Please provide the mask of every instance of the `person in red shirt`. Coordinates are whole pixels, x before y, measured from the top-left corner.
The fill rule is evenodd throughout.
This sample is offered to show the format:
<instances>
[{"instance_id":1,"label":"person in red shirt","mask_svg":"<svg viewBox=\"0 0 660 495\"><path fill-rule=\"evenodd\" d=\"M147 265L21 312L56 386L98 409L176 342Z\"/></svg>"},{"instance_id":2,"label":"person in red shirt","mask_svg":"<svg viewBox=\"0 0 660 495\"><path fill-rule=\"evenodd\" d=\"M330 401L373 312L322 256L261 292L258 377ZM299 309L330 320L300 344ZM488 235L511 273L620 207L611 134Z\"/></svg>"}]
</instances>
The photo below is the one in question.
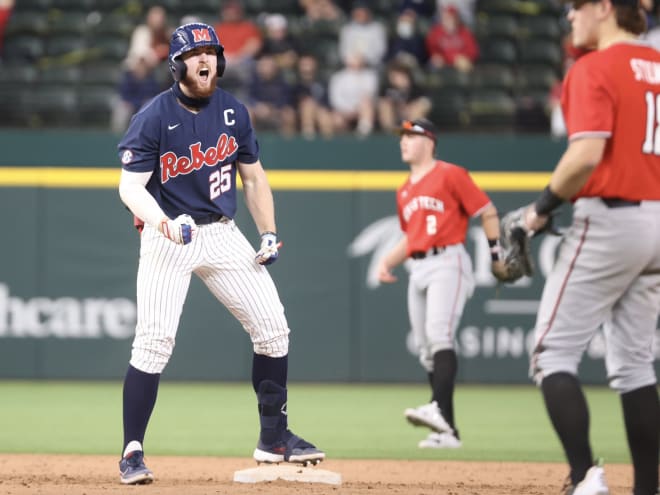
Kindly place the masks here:
<instances>
[{"instance_id":1,"label":"person in red shirt","mask_svg":"<svg viewBox=\"0 0 660 495\"><path fill-rule=\"evenodd\" d=\"M14 0L0 0L0 58L3 54L2 49L3 49L4 35L6 28L14 7Z\"/></svg>"},{"instance_id":2,"label":"person in red shirt","mask_svg":"<svg viewBox=\"0 0 660 495\"><path fill-rule=\"evenodd\" d=\"M592 337L602 327L606 345L605 363L610 387L619 393L634 473L634 495L656 495L658 488L660 413L653 349L660 307L660 53L637 36L645 31L646 22L638 0L575 0L568 12L574 46L595 49L579 58L565 76L561 99L569 143L551 176L550 181L535 203L524 208L522 225L530 234L543 228L554 210L565 201L573 202L573 222L567 230L555 264L546 281L538 313L530 371L541 388L549 416L563 446L570 468L567 495L609 494L602 465L594 465L589 436L589 411L578 376L578 364Z\"/></svg>"},{"instance_id":3,"label":"person in red shirt","mask_svg":"<svg viewBox=\"0 0 660 495\"><path fill-rule=\"evenodd\" d=\"M408 288L408 311L412 332L422 366L427 371L432 391L431 403L405 410L405 418L414 425L427 427L432 430L428 437L419 443L420 448L457 448L462 446L454 415L453 396L457 366L457 358L454 339L465 303L472 294L474 287L472 262L464 246L469 218L480 216L485 234L491 249L494 273L505 270L501 257L499 219L496 209L485 192L476 185L465 168L434 158L436 143L435 125L426 118L410 121L405 121L399 129L401 158L410 166L410 176L397 192L397 204L400 223L404 235L394 248L380 261L378 270L380 282L391 283L397 280L392 273L393 268L410 259L410 276Z\"/></svg>"},{"instance_id":4,"label":"person in red shirt","mask_svg":"<svg viewBox=\"0 0 660 495\"><path fill-rule=\"evenodd\" d=\"M244 17L244 12L241 2L236 0L229 0L221 4L220 19L214 26L215 30L223 41L225 57L227 61L227 66L223 78L225 79L224 84L240 92L249 81L254 67L257 55L263 47L263 36L258 26L249 19Z\"/></svg>"},{"instance_id":5,"label":"person in red shirt","mask_svg":"<svg viewBox=\"0 0 660 495\"><path fill-rule=\"evenodd\" d=\"M447 6L442 11L440 22L431 28L426 37L426 44L429 57L429 68L438 69L446 66L453 67L462 72L470 72L479 55L479 49L478 44L472 32L462 23L457 10L455 6Z\"/></svg>"}]
</instances>

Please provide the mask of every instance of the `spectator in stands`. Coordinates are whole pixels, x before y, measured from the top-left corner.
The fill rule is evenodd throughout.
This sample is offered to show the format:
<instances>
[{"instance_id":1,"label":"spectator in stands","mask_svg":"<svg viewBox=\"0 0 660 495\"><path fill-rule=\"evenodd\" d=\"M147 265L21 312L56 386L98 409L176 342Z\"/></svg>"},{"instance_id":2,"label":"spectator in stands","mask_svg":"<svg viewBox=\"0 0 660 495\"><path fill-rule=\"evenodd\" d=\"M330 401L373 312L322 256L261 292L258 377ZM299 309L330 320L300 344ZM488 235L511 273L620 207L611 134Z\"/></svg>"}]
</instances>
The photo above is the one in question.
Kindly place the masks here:
<instances>
[{"instance_id":1,"label":"spectator in stands","mask_svg":"<svg viewBox=\"0 0 660 495\"><path fill-rule=\"evenodd\" d=\"M150 51L146 47L142 55L134 53L124 61L124 65L118 87L118 101L112 106L111 125L112 132L120 133L125 131L132 116L148 101L156 95L163 89L157 79L155 72L156 64Z\"/></svg>"},{"instance_id":2,"label":"spectator in stands","mask_svg":"<svg viewBox=\"0 0 660 495\"><path fill-rule=\"evenodd\" d=\"M388 65L386 73L386 79L380 90L378 105L378 116L381 129L385 131L390 132L404 120L410 121L426 117L431 109L431 101L416 84L409 68L400 62L393 62Z\"/></svg>"},{"instance_id":3,"label":"spectator in stands","mask_svg":"<svg viewBox=\"0 0 660 495\"><path fill-rule=\"evenodd\" d=\"M263 41L261 32L256 24L250 20L245 18L243 8L239 0L228 0L222 2L220 13L220 21L213 25L224 48L224 53L227 63L225 72L220 82L223 87L227 87L242 99L247 95L240 96L244 91L244 87L249 81L254 69L255 59L262 48Z\"/></svg>"},{"instance_id":4,"label":"spectator in stands","mask_svg":"<svg viewBox=\"0 0 660 495\"><path fill-rule=\"evenodd\" d=\"M266 16L264 21L265 35L262 52L273 56L281 70L294 70L298 57L299 48L296 42L288 31L287 19L281 14L271 14Z\"/></svg>"},{"instance_id":5,"label":"spectator in stands","mask_svg":"<svg viewBox=\"0 0 660 495\"><path fill-rule=\"evenodd\" d=\"M435 14L435 0L400 0L399 12L403 12L407 10L411 10L415 12L418 16L432 18Z\"/></svg>"},{"instance_id":6,"label":"spectator in stands","mask_svg":"<svg viewBox=\"0 0 660 495\"><path fill-rule=\"evenodd\" d=\"M310 27L319 22L329 22L331 23L344 21L344 14L340 8L335 4L333 0L300 0L300 5L304 12L302 19L306 27Z\"/></svg>"},{"instance_id":7,"label":"spectator in stands","mask_svg":"<svg viewBox=\"0 0 660 495\"><path fill-rule=\"evenodd\" d=\"M423 67L427 64L428 56L425 40L418 29L417 19L417 15L414 10L408 9L400 13L397 19L395 35L390 38L386 60L389 61L396 59L402 61L410 66Z\"/></svg>"},{"instance_id":8,"label":"spectator in stands","mask_svg":"<svg viewBox=\"0 0 660 495\"><path fill-rule=\"evenodd\" d=\"M650 18L648 31L644 35L644 39L650 43L655 49L660 50L660 1L656 0L649 10L649 18Z\"/></svg>"},{"instance_id":9,"label":"spectator in stands","mask_svg":"<svg viewBox=\"0 0 660 495\"><path fill-rule=\"evenodd\" d=\"M470 28L474 28L475 22L476 0L437 0L436 8L436 12L439 16L447 6L452 6L456 8L463 23Z\"/></svg>"},{"instance_id":10,"label":"spectator in stands","mask_svg":"<svg viewBox=\"0 0 660 495\"><path fill-rule=\"evenodd\" d=\"M150 66L154 67L159 63L166 60L169 52L169 46L171 34L173 30L168 24L166 10L161 5L154 5L148 9L146 16L145 23L136 26L132 34L127 56L127 60L136 60L141 58L145 58Z\"/></svg>"},{"instance_id":11,"label":"spectator in stands","mask_svg":"<svg viewBox=\"0 0 660 495\"><path fill-rule=\"evenodd\" d=\"M372 13L367 2L361 1L355 1L351 13L351 20L341 28L339 35L339 52L342 60L346 61L348 56L356 53L360 55L365 63L372 67L378 67L382 62L386 53L387 47L387 36L385 27L382 22L373 19Z\"/></svg>"},{"instance_id":12,"label":"spectator in stands","mask_svg":"<svg viewBox=\"0 0 660 495\"><path fill-rule=\"evenodd\" d=\"M332 111L335 128L344 131L355 130L358 136L364 137L370 134L373 130L375 118L375 107L374 103L378 89L378 76L376 70L367 66L360 53L351 53L345 59L345 67L331 75L329 82L329 100Z\"/></svg>"},{"instance_id":13,"label":"spectator in stands","mask_svg":"<svg viewBox=\"0 0 660 495\"><path fill-rule=\"evenodd\" d=\"M318 62L312 55L304 54L299 57L297 66L298 72L298 81L294 91L294 97L296 102L302 135L306 138L313 139L319 131L324 138L331 138L334 132L332 114L330 109L327 84L319 77Z\"/></svg>"},{"instance_id":14,"label":"spectator in stands","mask_svg":"<svg viewBox=\"0 0 660 495\"><path fill-rule=\"evenodd\" d=\"M292 88L283 77L274 57L268 54L262 54L257 58L254 74L249 86L247 105L251 120L256 129L261 130L279 131L286 136L294 135L296 128L296 113L293 107L292 94Z\"/></svg>"},{"instance_id":15,"label":"spectator in stands","mask_svg":"<svg viewBox=\"0 0 660 495\"><path fill-rule=\"evenodd\" d=\"M426 37L426 43L429 54L429 68L438 69L448 66L453 67L462 72L470 72L479 54L478 44L473 34L463 23L459 17L458 10L453 6L448 6L442 10L440 21L431 28Z\"/></svg>"},{"instance_id":16,"label":"spectator in stands","mask_svg":"<svg viewBox=\"0 0 660 495\"><path fill-rule=\"evenodd\" d=\"M14 7L14 0L0 0L0 58L3 53L3 45L5 30Z\"/></svg>"}]
</instances>

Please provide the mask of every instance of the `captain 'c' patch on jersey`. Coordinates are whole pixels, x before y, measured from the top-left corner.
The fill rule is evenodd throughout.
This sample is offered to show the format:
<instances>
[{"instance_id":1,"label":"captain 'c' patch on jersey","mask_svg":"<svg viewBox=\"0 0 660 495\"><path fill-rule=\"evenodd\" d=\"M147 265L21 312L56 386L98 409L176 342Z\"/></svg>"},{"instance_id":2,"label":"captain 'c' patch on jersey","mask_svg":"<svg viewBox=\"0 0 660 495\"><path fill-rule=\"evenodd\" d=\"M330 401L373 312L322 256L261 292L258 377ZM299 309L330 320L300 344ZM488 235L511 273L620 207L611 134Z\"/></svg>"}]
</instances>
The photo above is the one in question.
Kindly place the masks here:
<instances>
[{"instance_id":1,"label":"captain 'c' patch on jersey","mask_svg":"<svg viewBox=\"0 0 660 495\"><path fill-rule=\"evenodd\" d=\"M202 152L200 141L189 146L190 155L180 157L171 151L164 154L160 157L161 173L161 183L165 183L171 178L181 175L185 175L198 170L205 166L214 166L228 158L238 150L238 145L234 136L229 136L223 132L219 137L216 146L212 146Z\"/></svg>"}]
</instances>

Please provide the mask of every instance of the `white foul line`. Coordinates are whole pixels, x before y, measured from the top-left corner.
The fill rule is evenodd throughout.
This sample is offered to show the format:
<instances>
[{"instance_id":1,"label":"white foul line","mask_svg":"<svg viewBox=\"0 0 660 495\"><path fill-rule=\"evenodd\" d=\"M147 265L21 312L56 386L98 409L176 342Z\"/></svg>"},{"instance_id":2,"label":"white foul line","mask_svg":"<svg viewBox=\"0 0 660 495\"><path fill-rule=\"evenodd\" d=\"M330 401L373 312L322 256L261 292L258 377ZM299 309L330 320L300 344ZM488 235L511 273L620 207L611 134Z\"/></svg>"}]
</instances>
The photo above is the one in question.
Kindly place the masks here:
<instances>
[{"instance_id":1,"label":"white foul line","mask_svg":"<svg viewBox=\"0 0 660 495\"><path fill-rule=\"evenodd\" d=\"M539 304L539 300L496 300L493 299L485 301L484 308L485 313L504 314L536 314L538 309Z\"/></svg>"}]
</instances>

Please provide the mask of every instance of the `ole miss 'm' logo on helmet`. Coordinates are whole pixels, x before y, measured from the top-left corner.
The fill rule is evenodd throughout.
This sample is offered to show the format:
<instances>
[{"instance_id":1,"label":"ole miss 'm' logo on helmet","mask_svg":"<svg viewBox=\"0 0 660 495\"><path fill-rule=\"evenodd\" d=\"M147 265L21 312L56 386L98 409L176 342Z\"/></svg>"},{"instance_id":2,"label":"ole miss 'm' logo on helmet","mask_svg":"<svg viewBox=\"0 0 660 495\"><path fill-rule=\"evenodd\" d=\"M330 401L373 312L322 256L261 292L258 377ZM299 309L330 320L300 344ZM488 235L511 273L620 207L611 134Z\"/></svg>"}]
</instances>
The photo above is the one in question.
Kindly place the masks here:
<instances>
[{"instance_id":1,"label":"ole miss 'm' logo on helmet","mask_svg":"<svg viewBox=\"0 0 660 495\"><path fill-rule=\"evenodd\" d=\"M201 29L192 29L193 41L194 43L205 42L211 42L212 40L211 35L208 29L203 28Z\"/></svg>"},{"instance_id":2,"label":"ole miss 'm' logo on helmet","mask_svg":"<svg viewBox=\"0 0 660 495\"><path fill-rule=\"evenodd\" d=\"M173 152L167 152L160 157L161 175L161 182L164 184L171 178L181 175L186 175L192 172L200 169L204 166L214 166L223 161L229 157L238 150L238 145L233 135L229 137L226 133L222 133L219 137L216 145L202 151L200 141L189 146L190 152L190 156L178 156Z\"/></svg>"}]
</instances>

